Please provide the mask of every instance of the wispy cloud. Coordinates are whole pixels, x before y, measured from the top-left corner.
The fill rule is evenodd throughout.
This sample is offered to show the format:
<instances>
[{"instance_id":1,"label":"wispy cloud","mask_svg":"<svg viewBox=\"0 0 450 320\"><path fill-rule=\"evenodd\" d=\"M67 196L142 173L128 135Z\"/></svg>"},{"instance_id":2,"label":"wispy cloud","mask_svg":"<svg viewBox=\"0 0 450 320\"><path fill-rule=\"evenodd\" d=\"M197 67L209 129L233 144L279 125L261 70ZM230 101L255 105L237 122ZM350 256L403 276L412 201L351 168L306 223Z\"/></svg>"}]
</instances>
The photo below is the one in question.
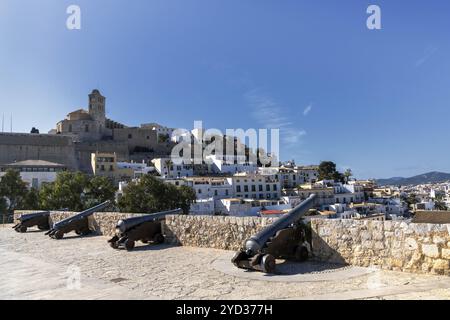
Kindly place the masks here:
<instances>
[{"instance_id":1,"label":"wispy cloud","mask_svg":"<svg viewBox=\"0 0 450 320\"><path fill-rule=\"evenodd\" d=\"M311 112L312 108L312 104L310 104L304 109L303 114L305 116L306 116Z\"/></svg>"},{"instance_id":2,"label":"wispy cloud","mask_svg":"<svg viewBox=\"0 0 450 320\"><path fill-rule=\"evenodd\" d=\"M251 113L254 119L263 127L267 129L279 129L281 142L285 144L292 145L297 144L301 142L301 138L306 135L306 131L302 129L298 129L287 114L283 107L281 106L270 97L256 89L254 89L245 93L245 98L249 104L252 110Z\"/></svg>"},{"instance_id":3,"label":"wispy cloud","mask_svg":"<svg viewBox=\"0 0 450 320\"><path fill-rule=\"evenodd\" d=\"M422 57L415 61L415 67L419 67L423 65L426 62L434 55L439 51L439 48L434 46L428 46L424 52L424 54Z\"/></svg>"}]
</instances>

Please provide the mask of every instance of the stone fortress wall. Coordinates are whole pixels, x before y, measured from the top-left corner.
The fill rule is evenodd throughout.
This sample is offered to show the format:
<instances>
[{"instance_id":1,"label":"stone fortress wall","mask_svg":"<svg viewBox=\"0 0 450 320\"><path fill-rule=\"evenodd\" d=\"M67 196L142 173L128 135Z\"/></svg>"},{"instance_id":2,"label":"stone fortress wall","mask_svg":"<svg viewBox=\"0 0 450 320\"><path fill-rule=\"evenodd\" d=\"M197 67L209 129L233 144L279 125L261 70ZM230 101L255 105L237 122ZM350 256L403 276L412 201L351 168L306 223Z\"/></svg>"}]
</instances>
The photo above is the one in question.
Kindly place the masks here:
<instances>
[{"instance_id":1,"label":"stone fortress wall","mask_svg":"<svg viewBox=\"0 0 450 320\"><path fill-rule=\"evenodd\" d=\"M229 250L239 250L242 246L245 240L275 221L277 219L271 218L249 217L213 216L202 216L198 215L194 216L184 215L177 216L173 215L167 217L163 227L164 234L168 243L186 246L210 248Z\"/></svg>"},{"instance_id":2,"label":"stone fortress wall","mask_svg":"<svg viewBox=\"0 0 450 320\"><path fill-rule=\"evenodd\" d=\"M320 260L366 267L374 266L389 270L419 273L429 273L450 275L450 224L423 224L389 221L343 220L334 219L330 220L316 219L312 222L312 244L315 258Z\"/></svg>"},{"instance_id":3,"label":"stone fortress wall","mask_svg":"<svg viewBox=\"0 0 450 320\"><path fill-rule=\"evenodd\" d=\"M64 165L70 170L78 170L88 173L92 173L91 162L91 153L116 153L118 161L125 161L148 162L156 157L163 157L169 155L174 145L170 142L159 142L157 132L150 127L130 127L106 118L106 100L98 90L93 90L89 97L88 110L79 109L68 114L66 118L58 122L55 129L48 134L0 133L0 164L9 164L17 161L32 160L44 160Z\"/></svg>"},{"instance_id":4,"label":"stone fortress wall","mask_svg":"<svg viewBox=\"0 0 450 320\"><path fill-rule=\"evenodd\" d=\"M384 269L417 273L426 273L450 275L450 225L422 224L389 221L345 220L337 220L313 219L311 223L312 231L312 250L313 258L320 261L347 264L366 267L376 267ZM207 216L172 216L167 217L163 225L163 231L169 244L230 250L239 250L245 240L260 230L274 222L276 218ZM106 236L114 236L115 226L118 220L141 215L125 213L101 212L95 214L89 218L90 227L99 234ZM51 212L51 222L53 223L73 215L73 212ZM15 222L20 215L32 211L15 211Z\"/></svg>"},{"instance_id":5,"label":"stone fortress wall","mask_svg":"<svg viewBox=\"0 0 450 320\"><path fill-rule=\"evenodd\" d=\"M0 133L0 164L8 164L16 161L33 160L42 160L59 163L65 165L70 169L77 170L78 166L76 158L75 145L73 142L71 137L59 135L37 134L13 133Z\"/></svg>"}]
</instances>

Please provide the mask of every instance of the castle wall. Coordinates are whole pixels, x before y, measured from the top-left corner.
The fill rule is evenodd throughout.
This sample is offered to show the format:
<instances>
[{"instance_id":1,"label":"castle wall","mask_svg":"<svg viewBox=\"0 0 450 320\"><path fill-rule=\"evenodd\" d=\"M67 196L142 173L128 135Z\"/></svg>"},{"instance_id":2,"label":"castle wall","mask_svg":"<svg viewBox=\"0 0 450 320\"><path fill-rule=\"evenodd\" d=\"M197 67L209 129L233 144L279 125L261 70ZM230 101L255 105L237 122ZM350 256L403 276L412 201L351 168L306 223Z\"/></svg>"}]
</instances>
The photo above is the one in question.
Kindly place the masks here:
<instances>
[{"instance_id":1,"label":"castle wall","mask_svg":"<svg viewBox=\"0 0 450 320\"><path fill-rule=\"evenodd\" d=\"M346 220L332 219L313 219L311 223L312 229L312 245L315 258L324 261L367 267L378 267L383 269L421 273L429 273L450 275L450 224L421 224L391 221Z\"/></svg>"},{"instance_id":2,"label":"castle wall","mask_svg":"<svg viewBox=\"0 0 450 320\"><path fill-rule=\"evenodd\" d=\"M73 139L77 141L93 141L102 139L103 133L101 129L100 130L100 125L97 121L89 120L62 120L58 125L58 129L62 134L69 135L73 136Z\"/></svg>"},{"instance_id":3,"label":"castle wall","mask_svg":"<svg viewBox=\"0 0 450 320\"><path fill-rule=\"evenodd\" d=\"M113 129L112 132L113 139L114 141L127 142L129 151L132 152L134 151L136 147L141 147L145 148L152 149L156 148L158 144L156 131L150 129L140 128L134 128Z\"/></svg>"},{"instance_id":4,"label":"castle wall","mask_svg":"<svg viewBox=\"0 0 450 320\"><path fill-rule=\"evenodd\" d=\"M75 155L75 148L71 137L62 135L36 134L16 133L0 133L0 164L5 164L12 163L16 161L33 160L43 160L62 164L73 170L77 170L78 167Z\"/></svg>"},{"instance_id":5,"label":"castle wall","mask_svg":"<svg viewBox=\"0 0 450 320\"><path fill-rule=\"evenodd\" d=\"M72 170L80 170L87 173L92 173L91 162L91 153L99 152L106 153L116 153L118 161L130 161L130 157L137 162L148 162L156 157L167 156L171 151L172 147L170 143L158 143L157 132L149 128L135 127L129 128L119 123L105 118L105 98L95 88L89 96L89 113L82 109L69 113L65 119L57 123L55 131L60 134L35 135L27 134L3 134L0 138L0 165L16 161L31 160L45 160L62 164Z\"/></svg>"}]
</instances>

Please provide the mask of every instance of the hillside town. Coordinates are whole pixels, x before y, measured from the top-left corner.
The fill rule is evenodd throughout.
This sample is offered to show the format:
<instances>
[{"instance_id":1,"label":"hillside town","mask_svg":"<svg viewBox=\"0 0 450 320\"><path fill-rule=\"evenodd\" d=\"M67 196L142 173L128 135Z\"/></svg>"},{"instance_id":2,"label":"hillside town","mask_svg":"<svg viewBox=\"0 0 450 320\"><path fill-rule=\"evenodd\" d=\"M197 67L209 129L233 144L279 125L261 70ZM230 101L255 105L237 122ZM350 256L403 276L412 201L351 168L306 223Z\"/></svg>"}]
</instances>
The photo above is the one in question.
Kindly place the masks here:
<instances>
[{"instance_id":1,"label":"hillside town","mask_svg":"<svg viewBox=\"0 0 450 320\"><path fill-rule=\"evenodd\" d=\"M164 183L179 187L183 186L191 189L195 196L190 206L189 215L262 216L277 217L286 213L312 194L317 194L313 210L307 218L373 220L410 220L415 212L426 211L446 211L450 205L450 182L409 186L378 186L375 180L360 180L353 178L351 170L341 173L336 170L336 164L328 160L314 165L298 164L293 160L285 162L273 161L270 166L263 165L244 156L241 162L234 156L211 155L199 165L190 160L176 165L170 157L170 150L181 137L174 135L176 129L153 123L145 124L140 127L129 127L106 117L106 99L96 88L89 96L88 110L80 109L70 113L47 134L41 134L34 127L32 133L0 134L0 177L10 170L15 170L30 189L38 190L47 184L54 183L61 172L83 172L90 176L107 178L115 188L115 199L119 201L130 183L137 183L144 175L150 175ZM197 141L204 130L194 129L190 132L193 143ZM243 145L235 139L236 146ZM199 142L204 149L205 143Z\"/></svg>"}]
</instances>

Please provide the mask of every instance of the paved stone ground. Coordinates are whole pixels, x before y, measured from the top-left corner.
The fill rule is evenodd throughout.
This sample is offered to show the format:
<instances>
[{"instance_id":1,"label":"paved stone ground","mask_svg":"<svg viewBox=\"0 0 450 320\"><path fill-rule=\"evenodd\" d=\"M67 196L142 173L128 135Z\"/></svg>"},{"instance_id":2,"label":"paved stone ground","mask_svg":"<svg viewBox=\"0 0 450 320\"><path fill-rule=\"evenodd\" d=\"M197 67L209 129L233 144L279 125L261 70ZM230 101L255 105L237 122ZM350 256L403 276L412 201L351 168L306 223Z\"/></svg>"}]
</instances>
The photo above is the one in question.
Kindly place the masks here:
<instances>
[{"instance_id":1,"label":"paved stone ground","mask_svg":"<svg viewBox=\"0 0 450 320\"><path fill-rule=\"evenodd\" d=\"M233 253L228 251L185 247L157 246L137 246L134 252L116 251L109 247L105 237L95 237L79 238L70 234L62 240L54 240L47 237L41 232L17 233L8 227L0 227L0 299L450 299L450 277L412 274L368 269L342 268L310 272L311 264L303 268L308 271L302 274L278 275L269 278L257 273L234 269L225 263ZM77 270L80 271L80 289L77 285Z\"/></svg>"}]
</instances>

